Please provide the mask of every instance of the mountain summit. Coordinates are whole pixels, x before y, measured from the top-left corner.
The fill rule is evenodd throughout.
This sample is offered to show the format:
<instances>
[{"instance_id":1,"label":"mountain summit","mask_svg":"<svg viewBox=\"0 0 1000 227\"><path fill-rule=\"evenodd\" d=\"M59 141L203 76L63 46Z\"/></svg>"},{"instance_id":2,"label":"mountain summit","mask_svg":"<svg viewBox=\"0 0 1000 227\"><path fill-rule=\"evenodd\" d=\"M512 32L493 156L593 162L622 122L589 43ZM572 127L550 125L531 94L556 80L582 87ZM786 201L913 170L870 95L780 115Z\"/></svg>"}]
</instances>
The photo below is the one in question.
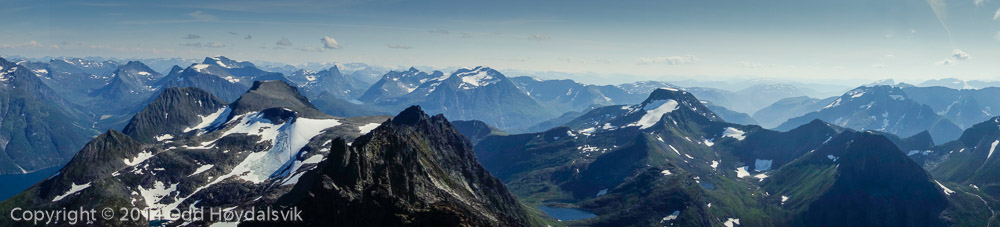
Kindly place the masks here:
<instances>
[{"instance_id":1,"label":"mountain summit","mask_svg":"<svg viewBox=\"0 0 1000 227\"><path fill-rule=\"evenodd\" d=\"M247 114L245 113L260 111L264 109L277 107L286 108L298 112L298 116L312 118L329 118L330 116L320 111L308 101L306 97L300 94L297 88L290 85L283 81L255 81L252 87L244 94L232 104L233 115Z\"/></svg>"}]
</instances>

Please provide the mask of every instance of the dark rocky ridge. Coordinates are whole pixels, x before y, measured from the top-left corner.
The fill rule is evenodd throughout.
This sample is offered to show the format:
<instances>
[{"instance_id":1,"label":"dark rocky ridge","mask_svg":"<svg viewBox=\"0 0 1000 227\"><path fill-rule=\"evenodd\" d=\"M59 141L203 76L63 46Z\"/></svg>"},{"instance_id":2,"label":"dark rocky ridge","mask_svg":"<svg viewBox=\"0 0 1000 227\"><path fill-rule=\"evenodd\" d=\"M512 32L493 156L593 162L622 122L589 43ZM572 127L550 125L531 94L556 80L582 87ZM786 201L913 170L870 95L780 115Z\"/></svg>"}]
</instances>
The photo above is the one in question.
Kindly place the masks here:
<instances>
[{"instance_id":1,"label":"dark rocky ridge","mask_svg":"<svg viewBox=\"0 0 1000 227\"><path fill-rule=\"evenodd\" d=\"M140 141L149 143L154 142L153 138L162 134L181 135L185 129L199 123L200 117L209 115L226 106L225 102L208 92L197 88L167 88L151 103L144 109L133 117L123 130L124 133Z\"/></svg>"},{"instance_id":2,"label":"dark rocky ridge","mask_svg":"<svg viewBox=\"0 0 1000 227\"><path fill-rule=\"evenodd\" d=\"M336 140L333 144L329 157L315 169L304 175L294 189L281 199L282 203L299 207L309 225L384 226L528 226L531 217L504 185L484 169L477 161L470 142L455 130L442 115L430 117L416 106L407 109L368 134L356 139L350 147L342 140Z\"/></svg>"}]
</instances>

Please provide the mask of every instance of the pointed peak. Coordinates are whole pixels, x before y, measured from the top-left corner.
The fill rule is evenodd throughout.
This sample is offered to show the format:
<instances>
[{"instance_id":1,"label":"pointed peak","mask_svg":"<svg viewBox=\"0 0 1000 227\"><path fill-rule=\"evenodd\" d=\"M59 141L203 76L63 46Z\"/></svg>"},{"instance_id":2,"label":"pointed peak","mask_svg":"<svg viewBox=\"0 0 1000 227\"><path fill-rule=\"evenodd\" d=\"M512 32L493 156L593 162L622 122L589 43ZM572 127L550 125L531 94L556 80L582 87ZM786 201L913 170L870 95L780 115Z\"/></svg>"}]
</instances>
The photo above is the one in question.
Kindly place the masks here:
<instances>
[{"instance_id":1,"label":"pointed peak","mask_svg":"<svg viewBox=\"0 0 1000 227\"><path fill-rule=\"evenodd\" d=\"M179 72L185 69L177 65L175 65L170 68L172 69L170 69L168 74L173 74L177 72Z\"/></svg>"},{"instance_id":2,"label":"pointed peak","mask_svg":"<svg viewBox=\"0 0 1000 227\"><path fill-rule=\"evenodd\" d=\"M125 64L120 66L121 67L127 67L132 66L130 67L142 66L146 66L146 65L139 61L129 61Z\"/></svg>"},{"instance_id":3,"label":"pointed peak","mask_svg":"<svg viewBox=\"0 0 1000 227\"><path fill-rule=\"evenodd\" d=\"M836 127L826 122L819 119L813 119L813 120L807 123L790 130L788 131L810 131L820 129L828 129L836 131L838 131Z\"/></svg>"},{"instance_id":4,"label":"pointed peak","mask_svg":"<svg viewBox=\"0 0 1000 227\"><path fill-rule=\"evenodd\" d=\"M412 66L406 71L411 72L418 72L419 70Z\"/></svg>"},{"instance_id":5,"label":"pointed peak","mask_svg":"<svg viewBox=\"0 0 1000 227\"><path fill-rule=\"evenodd\" d=\"M407 108L401 112L392 119L392 125L414 125L422 121L425 121L431 118L424 112L420 106L415 105Z\"/></svg>"}]
</instances>

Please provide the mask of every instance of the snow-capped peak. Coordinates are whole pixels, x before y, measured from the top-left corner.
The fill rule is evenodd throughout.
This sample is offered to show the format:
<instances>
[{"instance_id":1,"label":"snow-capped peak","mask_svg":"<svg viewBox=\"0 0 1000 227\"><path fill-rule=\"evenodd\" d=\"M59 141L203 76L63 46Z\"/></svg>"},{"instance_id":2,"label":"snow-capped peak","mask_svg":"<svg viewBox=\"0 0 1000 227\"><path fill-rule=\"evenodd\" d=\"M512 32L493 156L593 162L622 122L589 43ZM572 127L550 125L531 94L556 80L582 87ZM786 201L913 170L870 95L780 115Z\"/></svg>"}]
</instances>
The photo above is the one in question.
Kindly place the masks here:
<instances>
[{"instance_id":1,"label":"snow-capped peak","mask_svg":"<svg viewBox=\"0 0 1000 227\"><path fill-rule=\"evenodd\" d=\"M485 86L499 81L499 78L494 77L493 74L492 69L485 67L480 66L475 68L470 71L459 71L454 74L454 76L460 77L462 82L459 86L460 89L471 89L482 86Z\"/></svg>"}]
</instances>

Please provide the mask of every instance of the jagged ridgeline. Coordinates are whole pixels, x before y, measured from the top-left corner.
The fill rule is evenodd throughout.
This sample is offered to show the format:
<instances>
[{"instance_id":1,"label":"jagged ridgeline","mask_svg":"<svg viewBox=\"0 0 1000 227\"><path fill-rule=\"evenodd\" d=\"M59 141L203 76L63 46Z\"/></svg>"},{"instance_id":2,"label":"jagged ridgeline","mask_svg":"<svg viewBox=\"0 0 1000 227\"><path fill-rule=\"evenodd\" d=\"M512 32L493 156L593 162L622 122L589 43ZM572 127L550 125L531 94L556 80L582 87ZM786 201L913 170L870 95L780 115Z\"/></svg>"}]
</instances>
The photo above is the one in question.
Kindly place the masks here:
<instances>
[{"instance_id":1,"label":"jagged ridgeline","mask_svg":"<svg viewBox=\"0 0 1000 227\"><path fill-rule=\"evenodd\" d=\"M964 222L968 214L980 211L955 202L946 196L954 193L933 180L924 169L896 147L892 140L875 133L853 131L815 120L783 132L724 122L687 91L675 89L658 89L640 104L597 108L566 124L540 133L489 136L478 143L476 149L480 161L526 203L546 209L571 208L592 212L594 216L567 220L569 225L616 226L736 226L940 226L983 222Z\"/></svg>"},{"instance_id":2,"label":"jagged ridgeline","mask_svg":"<svg viewBox=\"0 0 1000 227\"><path fill-rule=\"evenodd\" d=\"M329 156L314 169L304 174L294 189L280 198L277 203L283 207L297 207L304 212L303 216L310 225L321 226L341 225L346 226L523 226L540 224L539 220L528 212L506 188L501 181L493 177L477 161L470 142L455 129L442 115L428 116L417 106L412 106L349 145L342 139L335 140ZM259 223L264 227L274 223Z\"/></svg>"},{"instance_id":3,"label":"jagged ridgeline","mask_svg":"<svg viewBox=\"0 0 1000 227\"><path fill-rule=\"evenodd\" d=\"M469 140L463 136L441 115L430 117L418 107L408 108L396 117L384 116L345 118L326 115L316 109L293 87L282 81L257 81L247 92L230 104L199 88L173 88L165 90L130 122L123 133L111 129L93 139L53 176L0 204L0 209L60 209L64 207L130 207L158 210L195 207L208 208L246 209L258 207L296 207L303 211L306 222L285 224L321 226L344 225L525 226L538 226L544 221L519 202L498 179L494 178L477 161ZM210 222L190 222L152 214L143 215L146 219L169 225L206 225ZM139 222L113 220L94 224L109 226L127 226L148 225L148 220ZM7 226L19 224L5 217L0 218L0 225Z\"/></svg>"}]
</instances>

